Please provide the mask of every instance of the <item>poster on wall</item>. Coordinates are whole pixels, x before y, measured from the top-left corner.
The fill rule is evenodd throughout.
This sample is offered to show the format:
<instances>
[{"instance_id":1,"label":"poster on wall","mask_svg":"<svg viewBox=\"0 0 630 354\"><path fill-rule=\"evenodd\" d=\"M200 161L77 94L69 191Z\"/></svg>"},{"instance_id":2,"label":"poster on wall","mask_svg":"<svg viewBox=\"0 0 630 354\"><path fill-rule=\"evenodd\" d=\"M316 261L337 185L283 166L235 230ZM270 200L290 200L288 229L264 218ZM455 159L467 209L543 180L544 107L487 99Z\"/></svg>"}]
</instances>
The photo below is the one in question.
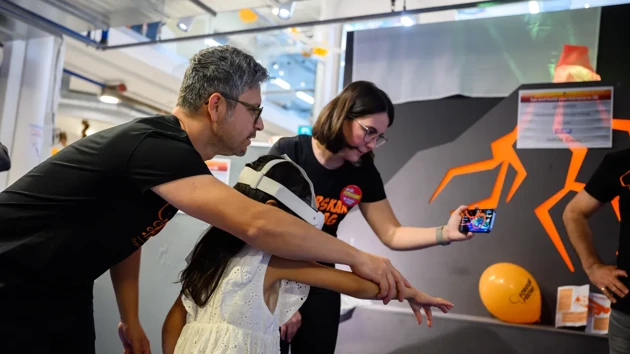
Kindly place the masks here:
<instances>
[{"instance_id":1,"label":"poster on wall","mask_svg":"<svg viewBox=\"0 0 630 354\"><path fill-rule=\"evenodd\" d=\"M612 148L612 130L613 86L608 87L593 87L571 88L524 90L519 90L518 117L518 136L516 144L517 149L564 149L576 147L597 148Z\"/></svg>"},{"instance_id":2,"label":"poster on wall","mask_svg":"<svg viewBox=\"0 0 630 354\"><path fill-rule=\"evenodd\" d=\"M207 165L211 172L216 178L229 185L229 181L230 165L231 161L228 159L224 159L216 158L211 160L205 161L206 165Z\"/></svg>"}]
</instances>

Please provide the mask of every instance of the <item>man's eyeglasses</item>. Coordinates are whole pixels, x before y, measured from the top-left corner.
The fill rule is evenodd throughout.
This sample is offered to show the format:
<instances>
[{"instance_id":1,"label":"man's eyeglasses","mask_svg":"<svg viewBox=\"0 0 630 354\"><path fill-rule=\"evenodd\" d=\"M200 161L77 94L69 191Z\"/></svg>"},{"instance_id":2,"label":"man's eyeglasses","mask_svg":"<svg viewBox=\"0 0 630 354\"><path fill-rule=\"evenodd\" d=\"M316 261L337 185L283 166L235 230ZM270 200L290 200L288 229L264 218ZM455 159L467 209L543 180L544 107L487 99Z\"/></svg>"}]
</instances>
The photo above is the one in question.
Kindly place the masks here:
<instances>
[{"instance_id":1,"label":"man's eyeglasses","mask_svg":"<svg viewBox=\"0 0 630 354\"><path fill-rule=\"evenodd\" d=\"M235 99L225 95L220 95L223 97L228 100L230 100L234 102L239 103L246 107L254 116L254 125L256 125L260 117L263 110L263 107L261 107L245 102ZM208 105L210 101L206 101L205 104Z\"/></svg>"},{"instance_id":2,"label":"man's eyeglasses","mask_svg":"<svg viewBox=\"0 0 630 354\"><path fill-rule=\"evenodd\" d=\"M375 148L379 147L386 143L388 140L384 134L385 133L378 134L378 132L375 128L366 126L360 122L355 118L353 119L365 130L364 141L367 143L374 141L376 141L375 146Z\"/></svg>"}]
</instances>

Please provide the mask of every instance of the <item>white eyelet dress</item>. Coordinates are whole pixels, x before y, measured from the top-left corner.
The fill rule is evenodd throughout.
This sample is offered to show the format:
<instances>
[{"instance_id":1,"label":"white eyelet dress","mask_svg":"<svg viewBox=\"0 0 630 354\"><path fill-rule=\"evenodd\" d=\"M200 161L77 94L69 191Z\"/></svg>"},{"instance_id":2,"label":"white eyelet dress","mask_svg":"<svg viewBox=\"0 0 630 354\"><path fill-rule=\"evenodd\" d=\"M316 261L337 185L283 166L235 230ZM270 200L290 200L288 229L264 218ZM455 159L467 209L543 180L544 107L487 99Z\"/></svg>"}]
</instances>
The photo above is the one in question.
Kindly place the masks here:
<instances>
[{"instance_id":1,"label":"white eyelet dress","mask_svg":"<svg viewBox=\"0 0 630 354\"><path fill-rule=\"evenodd\" d=\"M310 286L282 279L275 312L271 313L264 300L263 288L265 275L271 255L247 246L230 262L219 285L205 307L200 308L190 299L182 294L182 300L187 312L187 323L183 329L176 345L175 354L263 354L280 353L280 325L286 323L302 305L308 296Z\"/></svg>"}]
</instances>

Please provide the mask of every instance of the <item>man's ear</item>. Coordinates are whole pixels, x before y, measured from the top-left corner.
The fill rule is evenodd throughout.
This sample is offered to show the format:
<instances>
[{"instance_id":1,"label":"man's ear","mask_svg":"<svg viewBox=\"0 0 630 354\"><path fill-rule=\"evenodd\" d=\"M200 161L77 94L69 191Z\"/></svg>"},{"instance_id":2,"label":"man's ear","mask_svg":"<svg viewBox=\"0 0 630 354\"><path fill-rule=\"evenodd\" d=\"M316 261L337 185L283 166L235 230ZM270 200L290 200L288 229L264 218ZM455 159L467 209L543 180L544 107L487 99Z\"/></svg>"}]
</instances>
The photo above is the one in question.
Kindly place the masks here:
<instances>
[{"instance_id":1,"label":"man's ear","mask_svg":"<svg viewBox=\"0 0 630 354\"><path fill-rule=\"evenodd\" d=\"M274 200L268 200L265 204L276 207L278 206L277 202Z\"/></svg>"},{"instance_id":2,"label":"man's ear","mask_svg":"<svg viewBox=\"0 0 630 354\"><path fill-rule=\"evenodd\" d=\"M222 101L224 100L222 96L217 93L213 93L208 99L207 110L211 120L216 122L219 118L219 112L221 108Z\"/></svg>"}]
</instances>

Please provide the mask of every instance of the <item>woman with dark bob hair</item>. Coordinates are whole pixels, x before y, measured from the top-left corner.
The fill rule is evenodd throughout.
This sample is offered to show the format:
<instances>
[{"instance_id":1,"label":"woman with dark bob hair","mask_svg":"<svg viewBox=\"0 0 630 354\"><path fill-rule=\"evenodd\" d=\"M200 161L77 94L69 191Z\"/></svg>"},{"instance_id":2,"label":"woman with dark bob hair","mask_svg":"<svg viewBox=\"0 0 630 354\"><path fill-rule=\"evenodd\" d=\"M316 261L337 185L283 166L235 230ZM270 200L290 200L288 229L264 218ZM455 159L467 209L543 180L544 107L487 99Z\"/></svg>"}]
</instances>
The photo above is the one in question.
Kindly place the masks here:
<instances>
[{"instance_id":1,"label":"woman with dark bob hair","mask_svg":"<svg viewBox=\"0 0 630 354\"><path fill-rule=\"evenodd\" d=\"M387 198L379 171L375 168L373 150L388 141L384 131L394 123L394 106L388 95L371 82L357 81L345 87L340 94L324 107L313 127L312 136L304 135L279 139L270 150L270 154L277 155L285 154L305 170L313 184L319 210L325 213L325 224L322 230L335 237L340 223L352 208L357 205L371 228L384 245L393 250L415 250L470 239L473 233L464 234L459 231L460 215L468 206L462 205L452 215L445 225L435 228L403 227L398 221ZM340 294L312 286L307 300L297 313L281 328L282 347L283 353L287 353L290 345L292 354L316 353L321 354L333 354L335 350L340 316Z\"/></svg>"}]
</instances>

